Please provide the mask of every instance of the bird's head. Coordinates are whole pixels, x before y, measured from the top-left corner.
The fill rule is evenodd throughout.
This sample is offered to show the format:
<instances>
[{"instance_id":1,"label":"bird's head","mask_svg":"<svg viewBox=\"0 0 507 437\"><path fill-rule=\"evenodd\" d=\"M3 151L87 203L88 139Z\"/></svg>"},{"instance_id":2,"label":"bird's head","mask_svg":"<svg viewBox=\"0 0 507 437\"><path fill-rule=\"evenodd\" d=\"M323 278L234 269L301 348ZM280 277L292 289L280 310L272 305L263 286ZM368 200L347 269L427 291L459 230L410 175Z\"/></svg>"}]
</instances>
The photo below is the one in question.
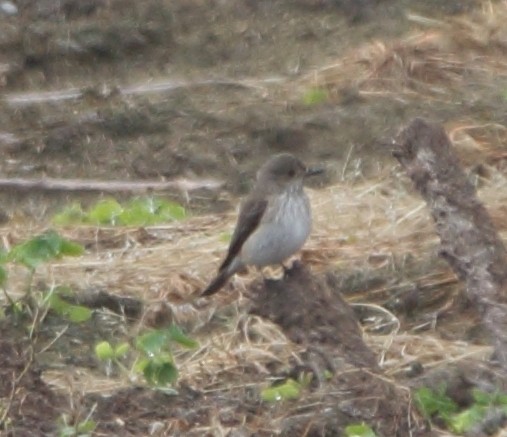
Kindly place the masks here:
<instances>
[{"instance_id":1,"label":"bird's head","mask_svg":"<svg viewBox=\"0 0 507 437\"><path fill-rule=\"evenodd\" d=\"M277 186L282 187L289 185L302 186L304 177L322 173L322 169L307 168L302 161L291 154L287 153L283 153L272 157L261 167L257 173L257 181L261 183L265 181L274 182Z\"/></svg>"}]
</instances>

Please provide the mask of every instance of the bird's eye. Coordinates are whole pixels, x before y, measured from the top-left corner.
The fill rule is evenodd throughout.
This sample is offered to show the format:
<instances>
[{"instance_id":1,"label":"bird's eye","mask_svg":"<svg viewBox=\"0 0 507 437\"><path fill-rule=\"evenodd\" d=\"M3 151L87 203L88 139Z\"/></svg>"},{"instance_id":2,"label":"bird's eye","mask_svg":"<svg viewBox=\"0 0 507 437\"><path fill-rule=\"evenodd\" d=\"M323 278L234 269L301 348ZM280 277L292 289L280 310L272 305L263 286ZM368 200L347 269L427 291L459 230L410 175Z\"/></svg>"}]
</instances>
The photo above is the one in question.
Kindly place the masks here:
<instances>
[{"instance_id":1,"label":"bird's eye","mask_svg":"<svg viewBox=\"0 0 507 437\"><path fill-rule=\"evenodd\" d=\"M288 176L290 177L294 177L295 175L295 171L294 169L290 169L288 172Z\"/></svg>"}]
</instances>

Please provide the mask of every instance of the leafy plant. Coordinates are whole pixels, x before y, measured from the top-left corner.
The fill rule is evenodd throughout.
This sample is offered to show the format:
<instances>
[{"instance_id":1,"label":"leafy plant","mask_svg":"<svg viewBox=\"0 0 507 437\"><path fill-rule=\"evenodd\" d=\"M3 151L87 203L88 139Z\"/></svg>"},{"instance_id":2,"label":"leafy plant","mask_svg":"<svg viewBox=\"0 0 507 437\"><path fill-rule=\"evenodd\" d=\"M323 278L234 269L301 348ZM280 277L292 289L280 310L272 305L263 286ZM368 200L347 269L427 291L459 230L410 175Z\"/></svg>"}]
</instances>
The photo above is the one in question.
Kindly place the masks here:
<instances>
[{"instance_id":1,"label":"leafy plant","mask_svg":"<svg viewBox=\"0 0 507 437\"><path fill-rule=\"evenodd\" d=\"M471 428L486 418L489 411L493 409L500 409L505 414L507 414L507 395L498 392L490 393L475 389L472 392L474 402L470 407L451 417L448 424L452 431L459 434L463 434L471 430Z\"/></svg>"},{"instance_id":2,"label":"leafy plant","mask_svg":"<svg viewBox=\"0 0 507 437\"><path fill-rule=\"evenodd\" d=\"M434 415L446 421L448 421L450 417L458 411L458 407L452 399L445 395L446 387L443 385L439 387L438 391L434 391L426 387L422 387L418 389L415 395L415 399L420 411L427 419L431 419Z\"/></svg>"},{"instance_id":3,"label":"leafy plant","mask_svg":"<svg viewBox=\"0 0 507 437\"><path fill-rule=\"evenodd\" d=\"M310 385L313 378L313 372L303 372L297 376L299 377L297 381L291 378L288 379L284 382L268 388L263 389L261 392L261 399L267 402L276 402L299 398L302 390Z\"/></svg>"},{"instance_id":4,"label":"leafy plant","mask_svg":"<svg viewBox=\"0 0 507 437\"><path fill-rule=\"evenodd\" d=\"M293 379L290 378L282 383L268 388L263 389L261 392L261 399L266 402L270 402L270 403L290 400L299 398L301 392L302 386L301 384Z\"/></svg>"},{"instance_id":5,"label":"leafy plant","mask_svg":"<svg viewBox=\"0 0 507 437\"><path fill-rule=\"evenodd\" d=\"M356 424L348 425L345 429L345 436L348 437L376 437L376 436L375 432L371 429L371 427L363 423L361 424Z\"/></svg>"},{"instance_id":6,"label":"leafy plant","mask_svg":"<svg viewBox=\"0 0 507 437\"><path fill-rule=\"evenodd\" d=\"M87 214L82 208L80 202L74 202L63 209L64 210L57 214L53 218L53 223L57 225L64 225L84 222Z\"/></svg>"},{"instance_id":7,"label":"leafy plant","mask_svg":"<svg viewBox=\"0 0 507 437\"><path fill-rule=\"evenodd\" d=\"M62 297L71 293L69 288L57 286L46 292L32 295L32 279L38 266L45 262L67 256L80 256L84 251L84 247L63 237L53 230L49 230L22 243L16 245L8 252L0 252L0 284L13 315L21 316L28 312L35 306L42 311L37 323L41 322L49 309L53 310L58 315L72 322L78 323L88 320L92 314L91 310L83 306L71 304ZM20 264L28 269L30 273L26 293L23 299L16 301L12 299L6 289L7 275L5 264L10 262ZM31 327L31 332L36 328L35 322Z\"/></svg>"},{"instance_id":8,"label":"leafy plant","mask_svg":"<svg viewBox=\"0 0 507 437\"><path fill-rule=\"evenodd\" d=\"M497 393L490 393L475 389L471 392L474 400L472 405L460 412L458 407L445 393L445 387L441 386L437 392L425 387L418 389L415 395L415 398L420 411L427 418L438 417L443 420L450 430L457 434L463 434L469 431L487 417L488 412L494 409L499 409L505 414L507 414L507 394Z\"/></svg>"},{"instance_id":9,"label":"leafy plant","mask_svg":"<svg viewBox=\"0 0 507 437\"><path fill-rule=\"evenodd\" d=\"M31 270L35 270L37 266L44 262L55 259L59 259L65 256L79 256L83 254L84 248L80 245L64 238L54 231L50 230L25 242L15 246L4 257L4 261L10 261L24 265Z\"/></svg>"},{"instance_id":10,"label":"leafy plant","mask_svg":"<svg viewBox=\"0 0 507 437\"><path fill-rule=\"evenodd\" d=\"M56 287L55 289L51 290L44 295L44 300L55 313L71 322L76 323L84 322L90 319L92 315L92 310L84 306L72 304L68 302L61 297L64 294L69 294L69 289L62 287Z\"/></svg>"},{"instance_id":11,"label":"leafy plant","mask_svg":"<svg viewBox=\"0 0 507 437\"><path fill-rule=\"evenodd\" d=\"M30 271L29 283L27 290L28 295L31 291L31 282L36 269L41 264L48 261L61 258L65 256L79 256L84 252L84 248L78 244L66 239L53 230L49 230L22 243L16 245L8 252L4 252L0 253L0 285L2 288L5 296L14 312L18 312L18 304L12 300L5 287L7 280L7 272L5 268L5 264L11 262L23 265ZM56 295L53 300L49 299L45 300L46 303L53 304L55 308L65 312L64 304L58 301ZM70 313L74 312L71 309Z\"/></svg>"},{"instance_id":12,"label":"leafy plant","mask_svg":"<svg viewBox=\"0 0 507 437\"><path fill-rule=\"evenodd\" d=\"M3 286L5 283L7 279L7 273L5 269L1 264L0 266L0 286Z\"/></svg>"},{"instance_id":13,"label":"leafy plant","mask_svg":"<svg viewBox=\"0 0 507 437\"><path fill-rule=\"evenodd\" d=\"M93 206L90 210L84 217L86 221L92 224L97 225L110 225L114 226L119 224L119 216L122 214L123 210L122 206L114 199L108 198L100 201Z\"/></svg>"},{"instance_id":14,"label":"leafy plant","mask_svg":"<svg viewBox=\"0 0 507 437\"><path fill-rule=\"evenodd\" d=\"M326 369L327 370L324 370L323 374L323 378L326 380L331 380L333 377L333 373L330 371Z\"/></svg>"},{"instance_id":15,"label":"leafy plant","mask_svg":"<svg viewBox=\"0 0 507 437\"><path fill-rule=\"evenodd\" d=\"M150 330L138 336L135 340L135 348L137 353L137 357L132 370L143 374L146 381L151 385L159 387L165 387L176 381L178 377L178 371L171 352L171 346L173 342L187 348L194 348L198 346L198 343L184 334L179 327L173 325L168 328L156 330ZM102 341L95 346L95 355L102 361L111 361L117 363L122 370L127 370L119 360L122 357L129 351L130 347L127 343L122 343L117 346L112 346L108 341Z\"/></svg>"},{"instance_id":16,"label":"leafy plant","mask_svg":"<svg viewBox=\"0 0 507 437\"><path fill-rule=\"evenodd\" d=\"M88 418L74 425L69 425L70 419L67 414L63 414L60 418L58 426L58 433L59 437L87 437L92 435L96 427L96 422Z\"/></svg>"},{"instance_id":17,"label":"leafy plant","mask_svg":"<svg viewBox=\"0 0 507 437\"><path fill-rule=\"evenodd\" d=\"M187 215L185 209L177 203L154 197L149 197L145 198L135 198L123 205L114 199L110 198L103 199L98 202L87 211L84 211L79 203L74 203L65 209L60 213L54 216L53 221L57 225L80 224L102 225L113 226L146 226L178 220L184 219Z\"/></svg>"},{"instance_id":18,"label":"leafy plant","mask_svg":"<svg viewBox=\"0 0 507 437\"><path fill-rule=\"evenodd\" d=\"M103 361L112 360L117 360L123 357L127 354L130 349L130 345L125 342L119 344L114 347L107 341L103 341L96 344L95 349L95 353L98 358Z\"/></svg>"},{"instance_id":19,"label":"leafy plant","mask_svg":"<svg viewBox=\"0 0 507 437\"><path fill-rule=\"evenodd\" d=\"M304 104L310 106L325 102L329 99L329 95L326 89L319 87L313 87L308 89L303 96L303 100Z\"/></svg>"}]
</instances>

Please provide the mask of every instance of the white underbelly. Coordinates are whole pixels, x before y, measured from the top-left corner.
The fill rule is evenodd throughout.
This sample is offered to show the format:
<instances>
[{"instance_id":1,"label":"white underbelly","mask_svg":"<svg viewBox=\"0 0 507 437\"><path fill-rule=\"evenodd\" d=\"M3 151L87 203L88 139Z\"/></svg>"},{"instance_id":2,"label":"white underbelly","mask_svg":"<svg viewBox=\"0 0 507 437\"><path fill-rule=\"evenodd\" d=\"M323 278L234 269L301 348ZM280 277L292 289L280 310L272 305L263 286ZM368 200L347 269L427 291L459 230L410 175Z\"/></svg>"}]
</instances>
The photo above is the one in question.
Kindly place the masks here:
<instances>
[{"instance_id":1,"label":"white underbelly","mask_svg":"<svg viewBox=\"0 0 507 437\"><path fill-rule=\"evenodd\" d=\"M250 265L263 266L281 263L299 250L304 244L310 233L311 227L311 216L307 198L303 197L300 202L286 202L283 198L282 211L273 218L273 220L262 222L257 230L245 242L241 252L241 258L244 263Z\"/></svg>"}]
</instances>

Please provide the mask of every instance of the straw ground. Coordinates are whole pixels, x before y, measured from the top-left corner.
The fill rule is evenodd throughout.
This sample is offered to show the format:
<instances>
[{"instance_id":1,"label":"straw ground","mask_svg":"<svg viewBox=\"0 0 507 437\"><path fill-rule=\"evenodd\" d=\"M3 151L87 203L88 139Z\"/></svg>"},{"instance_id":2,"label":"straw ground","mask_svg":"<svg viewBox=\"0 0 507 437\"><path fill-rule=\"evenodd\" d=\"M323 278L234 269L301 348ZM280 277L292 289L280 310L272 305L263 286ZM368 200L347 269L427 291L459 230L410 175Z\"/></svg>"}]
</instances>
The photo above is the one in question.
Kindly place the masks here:
<instances>
[{"instance_id":1,"label":"straw ground","mask_svg":"<svg viewBox=\"0 0 507 437\"><path fill-rule=\"evenodd\" d=\"M75 227L59 230L67 237L86 245L84 257L51 263L38 271L33 283L39 290L55 284L70 284L78 293L100 289L116 295L133 297L145 303L147 315L134 325L123 316L98 309L93 323L77 327L54 321L38 336L38 364L42 369L41 377L54 397L55 417L67 410L82 418L98 411L104 420L99 431L107 435L107 421L126 422L132 412L127 407L133 387L143 382L134 376L107 375L92 357L95 341L130 338L160 315L163 321L174 320L199 342L199 348L193 351L175 350L175 359L180 371L179 390L187 408L178 418L167 418L155 403L137 404L136 427L128 430L139 435L148 431L226 434L227 411L219 411L228 398L244 403L293 366L302 350L287 339L278 327L258 317L247 315L248 300L242 296L249 283L260 276L255 272L233 278L227 289L209 301L194 301L194 296L211 278L224 253L236 216L234 211L215 215L195 216L179 223L140 229L123 229ZM301 256L316 274L328 274L348 300L354 304L363 327L365 342L375 351L386 378L401 387L410 387L414 362L426 369L441 369L464 361L476 366L491 352L472 309L458 305L461 287L447 265L436 256L438 244L426 206L412 190L409 181L389 157L389 143L379 137L380 156L374 172L364 170L374 162L353 147L335 172L330 186L309 190L315 218L314 230ZM326 88L329 98L323 105L348 104L358 101L373 105L396 102L442 118L460 155L503 237L507 231L504 158L506 133L503 108L507 66L506 3L487 3L471 16L439 21L414 15L410 18L426 29L397 41L380 41L357 47L330 65L319 68L299 79L263 86L262 99L276 101L278 105L296 106L309 87ZM0 231L6 248L43 230L38 225L12 224ZM282 419L298 413L283 405L270 409L271 423L249 423L260 431L276 429ZM8 288L14 298L20 297L27 283L23 270L11 267ZM192 402L192 390L204 393L211 402L195 406ZM381 119L384 131L399 128ZM115 405L107 404L103 395L114 395Z\"/></svg>"}]
</instances>

